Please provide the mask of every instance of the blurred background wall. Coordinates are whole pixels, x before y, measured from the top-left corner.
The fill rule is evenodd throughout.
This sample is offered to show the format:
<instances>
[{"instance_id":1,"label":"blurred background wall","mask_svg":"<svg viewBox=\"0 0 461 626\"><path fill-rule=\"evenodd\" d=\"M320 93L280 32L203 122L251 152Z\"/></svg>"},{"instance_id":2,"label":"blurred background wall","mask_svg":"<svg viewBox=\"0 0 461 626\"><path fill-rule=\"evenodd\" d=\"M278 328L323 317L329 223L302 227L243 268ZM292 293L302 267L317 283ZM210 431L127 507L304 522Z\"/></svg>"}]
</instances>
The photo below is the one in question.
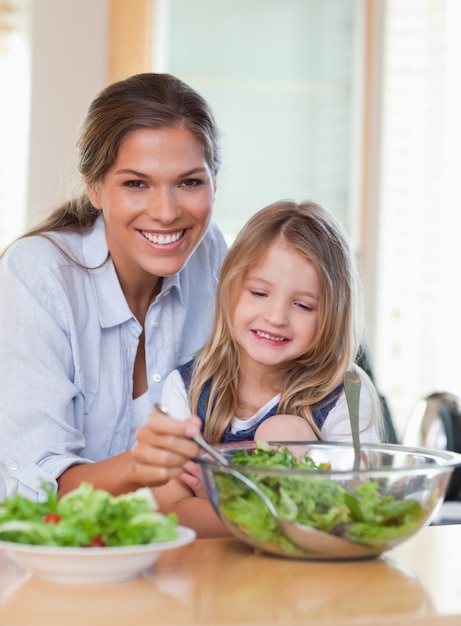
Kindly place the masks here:
<instances>
[{"instance_id":1,"label":"blurred background wall","mask_svg":"<svg viewBox=\"0 0 461 626\"><path fill-rule=\"evenodd\" d=\"M198 89L211 102L223 134L224 165L220 175L215 217L230 238L257 209L279 198L312 199L332 210L346 227L356 250L363 279L367 334L378 386L388 399L397 429L403 432L409 414L418 398L437 389L461 393L458 357L461 347L458 317L458 236L461 216L458 187L461 100L459 83L461 3L457 0L161 0L0 0L0 247L5 245L71 193L78 181L72 157L79 125L93 96L109 82L142 71L170 71Z\"/></svg>"}]
</instances>

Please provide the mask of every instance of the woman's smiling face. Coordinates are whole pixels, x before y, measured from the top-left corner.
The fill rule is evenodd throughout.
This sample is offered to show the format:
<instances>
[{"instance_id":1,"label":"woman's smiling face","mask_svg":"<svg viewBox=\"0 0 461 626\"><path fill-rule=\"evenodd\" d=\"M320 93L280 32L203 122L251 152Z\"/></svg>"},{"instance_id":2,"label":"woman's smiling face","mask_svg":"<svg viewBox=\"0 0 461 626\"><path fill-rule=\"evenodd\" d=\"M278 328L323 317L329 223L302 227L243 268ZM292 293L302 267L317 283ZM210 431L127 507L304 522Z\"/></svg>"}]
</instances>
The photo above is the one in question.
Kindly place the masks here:
<instances>
[{"instance_id":1,"label":"woman's smiling face","mask_svg":"<svg viewBox=\"0 0 461 626\"><path fill-rule=\"evenodd\" d=\"M110 253L123 287L132 283L139 284L147 279L172 275L181 270L204 236L210 223L215 194L215 181L200 143L183 125L168 128L154 129L140 129L129 134L121 144L115 163L108 171L100 183L87 188L88 195L93 205L102 211L105 222L106 236Z\"/></svg>"}]
</instances>

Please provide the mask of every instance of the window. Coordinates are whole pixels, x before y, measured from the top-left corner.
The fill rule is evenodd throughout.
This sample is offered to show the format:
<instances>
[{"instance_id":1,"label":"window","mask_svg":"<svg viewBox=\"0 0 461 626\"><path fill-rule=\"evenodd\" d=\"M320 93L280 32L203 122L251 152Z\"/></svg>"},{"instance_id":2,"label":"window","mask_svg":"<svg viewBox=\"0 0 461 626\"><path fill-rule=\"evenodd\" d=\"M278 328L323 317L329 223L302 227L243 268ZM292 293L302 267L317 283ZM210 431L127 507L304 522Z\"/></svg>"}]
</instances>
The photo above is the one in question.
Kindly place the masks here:
<instances>
[{"instance_id":1,"label":"window","mask_svg":"<svg viewBox=\"0 0 461 626\"><path fill-rule=\"evenodd\" d=\"M211 103L223 135L223 167L219 180L215 217L226 233L233 235L254 212L275 200L289 198L299 201L310 199L329 207L351 232L355 218L352 205L357 162L352 158L354 141L353 108L360 72L355 71L355 45L360 36L357 3L352 0L237 0L223 4L212 0L162 0L156 2L154 69L173 73L195 87Z\"/></svg>"},{"instance_id":2,"label":"window","mask_svg":"<svg viewBox=\"0 0 461 626\"><path fill-rule=\"evenodd\" d=\"M373 165L362 168L360 149L363 122L361 93L363 69L360 59L364 3L359 0L258 0L217 3L212 0L157 0L154 70L170 71L196 87L212 104L224 136L224 167L220 177L215 217L225 231L233 234L253 212L277 198L314 199L331 209L344 224L361 252L357 234L360 184L370 185L369 171L378 171L378 183L368 199L369 218L376 220L375 245L364 257L364 272L368 274L366 298L371 303L368 322L371 349L378 385L389 401L396 426L401 431L417 399L439 388L461 394L457 362L461 349L457 302L458 234L461 228L456 185L458 177L461 100L458 76L461 42L456 26L461 23L460 0L389 0L380 4L372 46L379 48L376 59L383 65L370 70L382 96L376 111L364 111L376 121L379 139L367 155Z\"/></svg>"},{"instance_id":3,"label":"window","mask_svg":"<svg viewBox=\"0 0 461 626\"><path fill-rule=\"evenodd\" d=\"M461 142L461 93L459 77L461 5L458 0L388 0L385 4L385 23L381 153L378 240L378 269L376 280L375 358L382 390L390 400L395 421L402 428L418 398L434 391L448 391L461 395L461 376L460 372L461 338L459 308L459 260L461 221L459 198L459 146Z\"/></svg>"}]
</instances>

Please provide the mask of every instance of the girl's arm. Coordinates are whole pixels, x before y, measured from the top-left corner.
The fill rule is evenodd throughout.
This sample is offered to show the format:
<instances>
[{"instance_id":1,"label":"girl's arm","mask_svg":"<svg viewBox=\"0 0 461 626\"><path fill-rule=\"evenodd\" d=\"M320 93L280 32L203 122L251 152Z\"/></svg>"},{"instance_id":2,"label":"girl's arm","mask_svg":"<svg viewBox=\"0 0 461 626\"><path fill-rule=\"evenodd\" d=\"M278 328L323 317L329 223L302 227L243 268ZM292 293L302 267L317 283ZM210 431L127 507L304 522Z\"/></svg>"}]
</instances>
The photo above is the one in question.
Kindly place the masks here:
<instances>
[{"instance_id":1,"label":"girl's arm","mask_svg":"<svg viewBox=\"0 0 461 626\"><path fill-rule=\"evenodd\" d=\"M169 481L166 485L159 487L153 489L154 496L159 506L160 512L166 514L170 512L174 512L178 515L179 523L195 530L199 538L221 537L230 536L231 534L227 528L220 520L215 512L209 499L195 496L193 491L186 486L180 479L174 479Z\"/></svg>"},{"instance_id":2,"label":"girl's arm","mask_svg":"<svg viewBox=\"0 0 461 626\"><path fill-rule=\"evenodd\" d=\"M191 409L188 397L188 394L181 376L178 370L173 370L166 378L162 389L161 402L163 406L165 406L170 416L177 420L183 420L188 418L191 414Z\"/></svg>"},{"instance_id":3,"label":"girl's arm","mask_svg":"<svg viewBox=\"0 0 461 626\"><path fill-rule=\"evenodd\" d=\"M360 395L359 415L360 421L360 439L362 443L379 443L381 436L383 419L378 396L372 383L364 371L357 367L362 383ZM344 391L343 391L340 396L336 405L329 413L322 427L321 431L323 436L326 441L352 441L350 418Z\"/></svg>"}]
</instances>

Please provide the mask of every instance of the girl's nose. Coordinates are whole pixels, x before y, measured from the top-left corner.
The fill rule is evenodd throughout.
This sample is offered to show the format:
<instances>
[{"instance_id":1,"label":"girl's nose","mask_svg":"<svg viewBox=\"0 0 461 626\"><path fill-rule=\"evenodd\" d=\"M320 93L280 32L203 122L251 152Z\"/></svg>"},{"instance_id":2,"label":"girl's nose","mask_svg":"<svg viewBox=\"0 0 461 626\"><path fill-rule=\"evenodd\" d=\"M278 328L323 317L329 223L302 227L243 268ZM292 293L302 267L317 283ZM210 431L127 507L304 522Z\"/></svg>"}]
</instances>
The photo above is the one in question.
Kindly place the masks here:
<instances>
[{"instance_id":1,"label":"girl's nose","mask_svg":"<svg viewBox=\"0 0 461 626\"><path fill-rule=\"evenodd\" d=\"M267 305L264 317L266 321L270 323L275 326L282 326L286 324L288 319L286 307L284 303L269 299Z\"/></svg>"}]
</instances>

